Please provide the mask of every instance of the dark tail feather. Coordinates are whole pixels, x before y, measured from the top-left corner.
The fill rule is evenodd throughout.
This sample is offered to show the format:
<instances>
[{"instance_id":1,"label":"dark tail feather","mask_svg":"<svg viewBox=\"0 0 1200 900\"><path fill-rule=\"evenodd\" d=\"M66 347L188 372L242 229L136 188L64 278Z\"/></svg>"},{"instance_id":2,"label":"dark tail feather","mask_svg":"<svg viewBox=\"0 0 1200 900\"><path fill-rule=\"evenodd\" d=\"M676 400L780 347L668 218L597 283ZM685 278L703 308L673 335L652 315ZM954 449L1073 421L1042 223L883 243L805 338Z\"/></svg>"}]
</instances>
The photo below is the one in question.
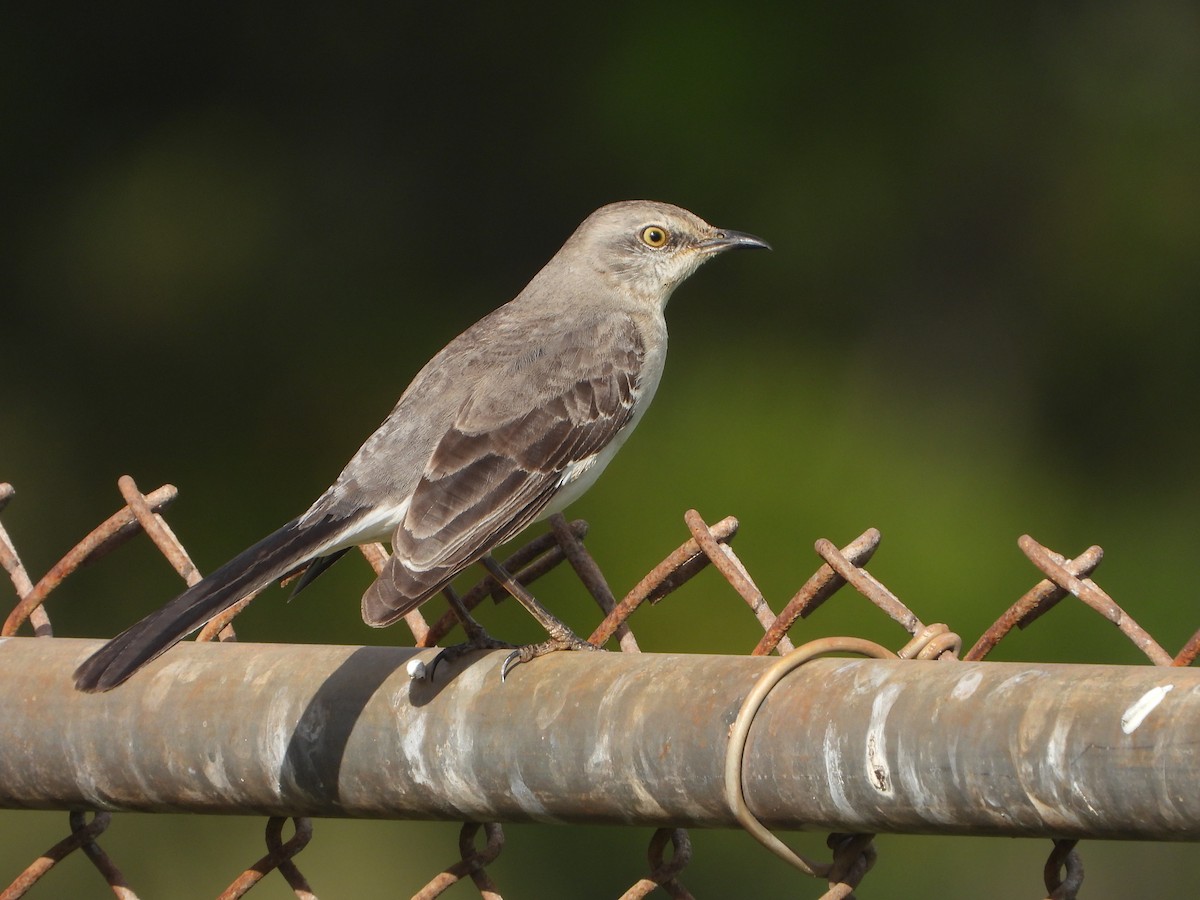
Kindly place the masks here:
<instances>
[{"instance_id":1,"label":"dark tail feather","mask_svg":"<svg viewBox=\"0 0 1200 900\"><path fill-rule=\"evenodd\" d=\"M251 592L261 589L307 560L315 557L346 534L353 519L326 519L301 527L298 518L252 546L156 611L115 637L80 665L74 673L76 688L86 692L106 691L116 686L176 643Z\"/></svg>"},{"instance_id":2,"label":"dark tail feather","mask_svg":"<svg viewBox=\"0 0 1200 900\"><path fill-rule=\"evenodd\" d=\"M331 554L313 559L305 568L302 575L298 579L289 596L289 601L293 599L312 582L341 558L351 548L343 548Z\"/></svg>"}]
</instances>

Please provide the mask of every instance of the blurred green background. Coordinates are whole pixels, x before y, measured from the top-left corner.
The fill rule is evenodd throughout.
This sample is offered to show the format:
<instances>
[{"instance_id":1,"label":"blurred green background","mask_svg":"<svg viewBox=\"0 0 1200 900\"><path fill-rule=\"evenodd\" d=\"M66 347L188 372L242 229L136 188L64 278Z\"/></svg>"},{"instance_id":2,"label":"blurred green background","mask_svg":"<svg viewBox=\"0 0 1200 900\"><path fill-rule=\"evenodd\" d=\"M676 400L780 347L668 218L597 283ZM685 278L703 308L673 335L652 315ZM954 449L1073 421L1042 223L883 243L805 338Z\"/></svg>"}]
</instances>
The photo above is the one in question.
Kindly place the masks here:
<instances>
[{"instance_id":1,"label":"blurred green background","mask_svg":"<svg viewBox=\"0 0 1200 900\"><path fill-rule=\"evenodd\" d=\"M673 351L655 408L595 490L570 511L592 522L589 543L619 594L686 537L684 509L743 521L735 547L777 609L815 569L814 538L844 543L872 525L885 535L870 569L928 621L946 621L970 642L1038 577L1015 546L1024 531L1069 556L1096 542L1108 552L1096 579L1173 652L1200 623L1193 585L1200 425L1190 411L1200 380L1200 13L1193 3L982 5L938 11L905 5L775 4L752 1L470 8L457 4L175 6L140 2L8 9L0 17L0 476L19 491L3 519L35 577L120 504L115 478L130 472L145 491L169 481L182 492L168 519L205 571L307 507L384 415L421 363L463 327L516 293L590 210L610 200L647 197L679 203L717 224L763 235L776 252L722 258L679 291L668 311ZM261 820L120 815L103 841L144 897L210 897L260 854ZM1037 897L1048 842L886 837L862 896L980 898ZM454 825L321 821L300 865L323 897L406 897L455 855ZM513 827L493 873L507 897L614 897L641 875L649 830ZM175 575L140 541L62 586L49 607L59 634L108 637L172 595ZM407 641L402 629L371 631L357 619L366 566L345 561L294 604L269 591L238 623L244 639L358 643ZM754 644L756 626L736 595L709 572L675 597L633 620L646 650L740 653ZM1200 875L1194 846L1083 844L1087 897L1185 896ZM699 833L686 882L703 897L816 895L742 833ZM1066 604L1001 647L995 658L1140 663L1137 653L1102 619ZM0 882L6 882L66 830L65 814L0 813ZM905 635L855 596L839 596L792 633L794 639L849 632L899 646ZM103 897L108 889L74 856L29 896ZM540 593L583 631L596 619L575 582L556 574ZM535 636L518 613L487 609L484 622L511 639ZM277 878L253 896L290 896Z\"/></svg>"}]
</instances>

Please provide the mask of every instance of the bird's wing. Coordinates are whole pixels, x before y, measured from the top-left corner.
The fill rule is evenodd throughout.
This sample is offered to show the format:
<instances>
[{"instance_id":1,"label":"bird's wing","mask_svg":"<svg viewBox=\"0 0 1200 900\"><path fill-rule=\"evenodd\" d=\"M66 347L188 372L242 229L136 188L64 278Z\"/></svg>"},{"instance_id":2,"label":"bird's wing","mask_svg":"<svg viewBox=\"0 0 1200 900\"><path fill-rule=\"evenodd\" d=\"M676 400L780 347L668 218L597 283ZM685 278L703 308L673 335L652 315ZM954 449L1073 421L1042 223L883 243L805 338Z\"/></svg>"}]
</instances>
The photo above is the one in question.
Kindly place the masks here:
<instances>
[{"instance_id":1,"label":"bird's wing","mask_svg":"<svg viewBox=\"0 0 1200 900\"><path fill-rule=\"evenodd\" d=\"M486 385L463 405L454 424L438 442L415 489L405 517L393 536L393 555L383 573L363 597L363 617L371 625L387 625L434 594L461 571L536 519L566 480L599 453L634 417L645 347L636 328L630 324L604 336L603 347L597 347L595 331L571 341L568 335L510 362L515 387L505 391L504 376Z\"/></svg>"}]
</instances>

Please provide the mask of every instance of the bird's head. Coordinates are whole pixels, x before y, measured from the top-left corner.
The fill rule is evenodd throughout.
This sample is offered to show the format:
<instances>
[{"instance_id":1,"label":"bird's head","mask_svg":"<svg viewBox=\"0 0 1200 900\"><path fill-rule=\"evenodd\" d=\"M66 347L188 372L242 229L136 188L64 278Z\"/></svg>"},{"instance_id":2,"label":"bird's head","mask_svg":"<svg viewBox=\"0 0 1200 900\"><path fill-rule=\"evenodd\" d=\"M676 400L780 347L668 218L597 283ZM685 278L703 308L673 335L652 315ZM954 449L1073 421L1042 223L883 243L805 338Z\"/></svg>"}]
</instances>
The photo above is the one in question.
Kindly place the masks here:
<instances>
[{"instance_id":1,"label":"bird's head","mask_svg":"<svg viewBox=\"0 0 1200 900\"><path fill-rule=\"evenodd\" d=\"M715 227L685 209L663 202L638 200L613 203L596 210L581 224L564 249L573 245L583 250L591 264L604 276L640 296L654 299L664 306L675 288L707 260L727 250L738 248L771 248L764 240L749 234Z\"/></svg>"}]
</instances>

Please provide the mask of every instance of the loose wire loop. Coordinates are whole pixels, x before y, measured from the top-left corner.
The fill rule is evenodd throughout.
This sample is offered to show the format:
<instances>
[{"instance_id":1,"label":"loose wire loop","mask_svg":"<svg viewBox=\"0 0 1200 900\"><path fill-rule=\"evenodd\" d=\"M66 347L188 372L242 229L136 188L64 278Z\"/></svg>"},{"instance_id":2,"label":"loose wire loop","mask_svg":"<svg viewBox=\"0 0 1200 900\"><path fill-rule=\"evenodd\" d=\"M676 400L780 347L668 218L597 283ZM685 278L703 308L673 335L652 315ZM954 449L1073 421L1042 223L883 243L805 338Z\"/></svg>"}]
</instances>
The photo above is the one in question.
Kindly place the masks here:
<instances>
[{"instance_id":1,"label":"loose wire loop","mask_svg":"<svg viewBox=\"0 0 1200 900\"><path fill-rule=\"evenodd\" d=\"M726 754L724 783L726 800L742 827L761 844L790 865L809 876L823 878L830 874L835 864L814 862L797 853L765 827L749 808L745 799L743 781L744 754L750 729L755 716L769 694L786 675L813 659L837 653L848 653L876 659L897 659L897 655L883 646L864 639L849 637L828 637L806 643L780 658L762 674L746 697L732 725Z\"/></svg>"}]
</instances>

